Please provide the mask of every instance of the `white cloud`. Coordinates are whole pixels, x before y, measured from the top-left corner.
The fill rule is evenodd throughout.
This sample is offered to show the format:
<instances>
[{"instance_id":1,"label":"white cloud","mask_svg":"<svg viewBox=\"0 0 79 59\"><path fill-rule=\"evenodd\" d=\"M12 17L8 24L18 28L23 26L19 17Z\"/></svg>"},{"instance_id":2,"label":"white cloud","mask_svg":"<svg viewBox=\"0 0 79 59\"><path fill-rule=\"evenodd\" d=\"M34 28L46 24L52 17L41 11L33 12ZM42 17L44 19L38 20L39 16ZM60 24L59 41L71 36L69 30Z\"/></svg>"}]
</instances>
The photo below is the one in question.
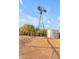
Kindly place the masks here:
<instances>
[{"instance_id":1,"label":"white cloud","mask_svg":"<svg viewBox=\"0 0 79 59\"><path fill-rule=\"evenodd\" d=\"M26 18L30 20L37 20L39 18L35 17L32 16L28 15L27 15Z\"/></svg>"},{"instance_id":2,"label":"white cloud","mask_svg":"<svg viewBox=\"0 0 79 59\"><path fill-rule=\"evenodd\" d=\"M39 21L38 17L35 17L33 16L28 15L26 16L27 20L31 23L29 24L33 24L35 27L38 26L38 21Z\"/></svg>"},{"instance_id":3,"label":"white cloud","mask_svg":"<svg viewBox=\"0 0 79 59\"><path fill-rule=\"evenodd\" d=\"M38 21L39 21L38 17L31 16L29 15L25 15L27 16L19 20L19 25L21 26L25 24L31 24L35 26L36 28L38 25Z\"/></svg>"},{"instance_id":4,"label":"white cloud","mask_svg":"<svg viewBox=\"0 0 79 59\"><path fill-rule=\"evenodd\" d=\"M25 20L24 18L19 20L19 25L22 26L25 24L27 24L26 18Z\"/></svg>"},{"instance_id":5,"label":"white cloud","mask_svg":"<svg viewBox=\"0 0 79 59\"><path fill-rule=\"evenodd\" d=\"M22 19L20 19L20 24L21 26L25 24L31 24L35 26L36 28L38 26L39 22L39 17L35 17L30 15L25 15L27 16ZM47 19L49 18L44 16L43 20L44 24L44 26L48 28L49 27L51 27L49 26L53 24L53 19Z\"/></svg>"},{"instance_id":6,"label":"white cloud","mask_svg":"<svg viewBox=\"0 0 79 59\"><path fill-rule=\"evenodd\" d=\"M46 22L49 24L51 24L51 21L49 20Z\"/></svg>"},{"instance_id":7,"label":"white cloud","mask_svg":"<svg viewBox=\"0 0 79 59\"><path fill-rule=\"evenodd\" d=\"M23 0L19 0L20 4L23 5Z\"/></svg>"}]
</instances>

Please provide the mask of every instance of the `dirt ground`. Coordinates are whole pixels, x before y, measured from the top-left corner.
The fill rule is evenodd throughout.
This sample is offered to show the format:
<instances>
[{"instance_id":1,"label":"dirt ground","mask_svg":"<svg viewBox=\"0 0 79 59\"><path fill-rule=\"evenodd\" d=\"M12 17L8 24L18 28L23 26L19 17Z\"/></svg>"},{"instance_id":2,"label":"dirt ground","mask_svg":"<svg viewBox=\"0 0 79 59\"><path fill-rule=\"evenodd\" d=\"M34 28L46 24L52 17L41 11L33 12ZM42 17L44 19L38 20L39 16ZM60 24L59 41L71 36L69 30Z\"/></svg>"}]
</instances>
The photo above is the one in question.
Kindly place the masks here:
<instances>
[{"instance_id":1,"label":"dirt ground","mask_svg":"<svg viewBox=\"0 0 79 59\"><path fill-rule=\"evenodd\" d=\"M21 36L19 37L19 59L59 59L60 58L59 56L60 56L60 40L59 39L48 39L44 37L29 37L29 36ZM49 42L47 40L49 40ZM50 44L49 43L50 42ZM51 45L50 45L51 44Z\"/></svg>"}]
</instances>

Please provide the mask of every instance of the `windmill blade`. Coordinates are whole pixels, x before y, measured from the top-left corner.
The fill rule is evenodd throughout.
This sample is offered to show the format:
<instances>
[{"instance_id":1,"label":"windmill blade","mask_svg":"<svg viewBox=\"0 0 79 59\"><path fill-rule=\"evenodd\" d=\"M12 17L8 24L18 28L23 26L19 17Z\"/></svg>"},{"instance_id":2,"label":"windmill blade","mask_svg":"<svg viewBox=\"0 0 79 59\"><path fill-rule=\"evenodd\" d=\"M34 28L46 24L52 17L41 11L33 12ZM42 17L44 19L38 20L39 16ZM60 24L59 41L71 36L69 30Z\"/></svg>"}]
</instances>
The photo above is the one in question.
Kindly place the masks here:
<instances>
[{"instance_id":1,"label":"windmill blade","mask_svg":"<svg viewBox=\"0 0 79 59\"><path fill-rule=\"evenodd\" d=\"M41 11L42 11L42 7L40 6L38 6L38 10Z\"/></svg>"},{"instance_id":2,"label":"windmill blade","mask_svg":"<svg viewBox=\"0 0 79 59\"><path fill-rule=\"evenodd\" d=\"M42 10L45 12L47 12L47 10Z\"/></svg>"}]
</instances>

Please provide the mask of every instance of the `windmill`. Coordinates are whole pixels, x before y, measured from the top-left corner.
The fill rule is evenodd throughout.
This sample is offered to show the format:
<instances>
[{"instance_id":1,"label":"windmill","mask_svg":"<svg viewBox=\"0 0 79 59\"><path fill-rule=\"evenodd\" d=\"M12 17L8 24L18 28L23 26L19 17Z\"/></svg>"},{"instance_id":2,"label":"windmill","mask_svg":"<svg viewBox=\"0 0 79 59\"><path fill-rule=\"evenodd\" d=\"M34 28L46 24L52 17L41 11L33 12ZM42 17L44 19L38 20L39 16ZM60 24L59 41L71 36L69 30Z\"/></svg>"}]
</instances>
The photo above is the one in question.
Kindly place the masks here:
<instances>
[{"instance_id":1,"label":"windmill","mask_svg":"<svg viewBox=\"0 0 79 59\"><path fill-rule=\"evenodd\" d=\"M38 27L39 29L43 29L44 28L43 17L43 13L46 13L47 12L46 8L45 10L43 6L38 6L37 8L39 12L40 16L39 17L39 22Z\"/></svg>"},{"instance_id":2,"label":"windmill","mask_svg":"<svg viewBox=\"0 0 79 59\"><path fill-rule=\"evenodd\" d=\"M38 6L37 8L39 12L39 16L40 14L39 18L38 29L40 29L36 32L40 35L38 36L41 36L40 30L42 29L43 31L43 35L45 35L44 28L43 18L43 14L47 12L46 8L45 10L43 6Z\"/></svg>"}]
</instances>

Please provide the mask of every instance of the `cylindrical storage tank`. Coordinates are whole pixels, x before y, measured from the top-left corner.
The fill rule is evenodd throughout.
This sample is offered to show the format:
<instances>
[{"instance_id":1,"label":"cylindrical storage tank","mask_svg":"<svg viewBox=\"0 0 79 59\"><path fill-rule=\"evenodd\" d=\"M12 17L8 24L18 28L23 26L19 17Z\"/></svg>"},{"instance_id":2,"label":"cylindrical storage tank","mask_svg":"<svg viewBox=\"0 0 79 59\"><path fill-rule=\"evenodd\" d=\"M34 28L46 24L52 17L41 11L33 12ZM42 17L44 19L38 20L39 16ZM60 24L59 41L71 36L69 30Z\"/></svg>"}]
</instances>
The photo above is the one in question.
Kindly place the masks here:
<instances>
[{"instance_id":1,"label":"cylindrical storage tank","mask_svg":"<svg viewBox=\"0 0 79 59\"><path fill-rule=\"evenodd\" d=\"M50 38L56 39L59 38L59 34L58 30L52 30L48 29L47 32L47 37Z\"/></svg>"}]
</instances>

